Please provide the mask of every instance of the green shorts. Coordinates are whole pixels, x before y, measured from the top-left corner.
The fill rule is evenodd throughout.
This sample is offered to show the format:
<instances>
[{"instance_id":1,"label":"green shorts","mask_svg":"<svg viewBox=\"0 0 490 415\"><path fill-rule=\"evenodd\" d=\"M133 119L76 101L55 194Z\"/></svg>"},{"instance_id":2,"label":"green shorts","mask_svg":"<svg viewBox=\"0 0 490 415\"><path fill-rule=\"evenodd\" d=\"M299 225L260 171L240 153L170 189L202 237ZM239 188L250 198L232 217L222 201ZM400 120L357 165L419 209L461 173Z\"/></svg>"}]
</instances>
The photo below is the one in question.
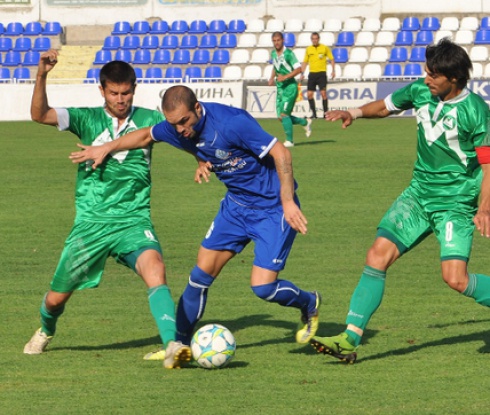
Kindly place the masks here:
<instances>
[{"instance_id":1,"label":"green shorts","mask_svg":"<svg viewBox=\"0 0 490 415\"><path fill-rule=\"evenodd\" d=\"M71 292L71 291L97 287L101 279L107 258L111 256L118 262L134 270L137 257L145 250L152 249L162 252L160 244L154 231L152 223L148 220L143 219L135 223L123 223L111 224L83 221L74 225L66 241L56 270L50 285L52 290L58 292Z\"/></svg>"},{"instance_id":2,"label":"green shorts","mask_svg":"<svg viewBox=\"0 0 490 415\"><path fill-rule=\"evenodd\" d=\"M277 88L276 97L276 112L279 119L282 113L290 116L293 110L295 105L298 92L298 88L296 83L292 83L286 86L282 86Z\"/></svg>"},{"instance_id":3,"label":"green shorts","mask_svg":"<svg viewBox=\"0 0 490 415\"><path fill-rule=\"evenodd\" d=\"M424 203L424 199L417 195L417 191L409 186L395 201L380 221L378 228L377 236L385 237L397 245L400 254L410 251L429 235L434 233L440 245L440 260L459 259L468 261L471 252L474 230L473 218L477 208L468 204L452 205L450 210L444 211L440 210L432 211L428 208L431 203Z\"/></svg>"}]
</instances>

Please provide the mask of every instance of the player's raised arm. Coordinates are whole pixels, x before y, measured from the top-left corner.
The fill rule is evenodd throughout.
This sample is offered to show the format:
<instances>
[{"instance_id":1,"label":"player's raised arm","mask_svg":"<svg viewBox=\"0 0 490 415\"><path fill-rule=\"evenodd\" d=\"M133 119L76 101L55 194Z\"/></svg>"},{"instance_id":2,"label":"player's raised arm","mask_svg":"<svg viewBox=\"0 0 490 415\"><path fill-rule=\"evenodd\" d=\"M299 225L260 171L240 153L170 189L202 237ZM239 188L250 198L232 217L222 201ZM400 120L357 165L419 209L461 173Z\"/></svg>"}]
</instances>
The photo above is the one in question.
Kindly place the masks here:
<instances>
[{"instance_id":1,"label":"player's raised arm","mask_svg":"<svg viewBox=\"0 0 490 415\"><path fill-rule=\"evenodd\" d=\"M127 134L117 139L99 146L89 146L81 144L76 145L82 149L81 151L72 152L69 157L73 163L81 163L89 160L93 160L92 168L94 169L104 161L108 154L115 151L126 150L141 148L148 146L152 142L151 127L146 127Z\"/></svg>"},{"instance_id":2,"label":"player's raised arm","mask_svg":"<svg viewBox=\"0 0 490 415\"><path fill-rule=\"evenodd\" d=\"M334 122L332 121L342 120L342 128L346 128L352 124L352 122L358 118L382 118L386 117L392 113L387 109L384 99L379 100L370 102L358 108L352 109L345 111L340 110L328 111L325 115L325 120Z\"/></svg>"}]
</instances>

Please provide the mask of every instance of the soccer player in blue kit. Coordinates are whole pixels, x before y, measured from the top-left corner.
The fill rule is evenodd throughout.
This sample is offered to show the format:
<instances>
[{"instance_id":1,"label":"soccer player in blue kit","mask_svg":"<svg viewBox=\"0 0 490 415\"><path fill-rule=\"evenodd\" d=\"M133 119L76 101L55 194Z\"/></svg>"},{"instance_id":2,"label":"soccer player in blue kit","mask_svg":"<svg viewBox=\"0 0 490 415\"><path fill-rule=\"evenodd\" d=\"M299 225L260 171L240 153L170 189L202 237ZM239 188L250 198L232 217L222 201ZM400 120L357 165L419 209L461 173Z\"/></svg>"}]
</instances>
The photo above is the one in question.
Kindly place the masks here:
<instances>
[{"instance_id":1,"label":"soccer player in blue kit","mask_svg":"<svg viewBox=\"0 0 490 415\"><path fill-rule=\"evenodd\" d=\"M251 240L255 244L253 265L251 275L251 288L259 298L301 310L301 322L295 338L298 343L307 343L316 333L318 326L318 315L321 299L319 293L303 291L289 281L278 278L279 271L283 270L297 232L305 234L307 230L307 220L301 211L295 191L297 186L293 176L292 160L290 152L279 140L265 131L247 111L216 103L203 103L198 101L193 91L185 86L179 85L168 88L162 99L162 109L166 120L152 127L141 129L98 147L78 145L84 150L70 154L72 161L78 163L93 159L95 169L111 151L143 147L152 142L166 142L195 156L199 164L195 176L195 181L208 180L211 171L226 185L227 191L219 210L202 242L198 253L196 266L191 271L188 284L180 299L177 310L177 339L188 345L196 324L204 313L208 289L229 260L242 251Z\"/></svg>"}]
</instances>

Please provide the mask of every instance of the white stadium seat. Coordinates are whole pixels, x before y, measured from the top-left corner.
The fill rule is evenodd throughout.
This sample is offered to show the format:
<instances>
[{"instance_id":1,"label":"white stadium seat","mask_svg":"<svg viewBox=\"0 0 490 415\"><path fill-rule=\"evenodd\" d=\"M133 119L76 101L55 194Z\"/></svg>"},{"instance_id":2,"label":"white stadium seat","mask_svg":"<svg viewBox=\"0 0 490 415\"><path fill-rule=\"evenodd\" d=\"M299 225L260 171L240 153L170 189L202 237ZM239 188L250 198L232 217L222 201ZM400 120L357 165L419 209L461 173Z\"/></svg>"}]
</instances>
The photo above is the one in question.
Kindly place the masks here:
<instances>
[{"instance_id":1,"label":"white stadium seat","mask_svg":"<svg viewBox=\"0 0 490 415\"><path fill-rule=\"evenodd\" d=\"M253 50L249 61L251 63L260 63L265 64L269 62L271 57L270 58L270 53L269 49L259 48Z\"/></svg>"},{"instance_id":2,"label":"white stadium seat","mask_svg":"<svg viewBox=\"0 0 490 415\"><path fill-rule=\"evenodd\" d=\"M381 64L377 63L371 63L364 65L363 70L363 76L362 74L363 79L372 79L381 78L382 76L382 69Z\"/></svg>"},{"instance_id":3,"label":"white stadium seat","mask_svg":"<svg viewBox=\"0 0 490 415\"><path fill-rule=\"evenodd\" d=\"M478 45L472 47L469 55L472 62L485 62L487 61L489 56L487 47L482 45Z\"/></svg>"},{"instance_id":4,"label":"white stadium seat","mask_svg":"<svg viewBox=\"0 0 490 415\"><path fill-rule=\"evenodd\" d=\"M247 65L243 71L243 79L261 79L262 77L262 67L259 65Z\"/></svg>"},{"instance_id":5,"label":"white stadium seat","mask_svg":"<svg viewBox=\"0 0 490 415\"><path fill-rule=\"evenodd\" d=\"M294 48L293 51L295 55L299 62L303 62L303 60L305 56L306 48Z\"/></svg>"},{"instance_id":6,"label":"white stadium seat","mask_svg":"<svg viewBox=\"0 0 490 415\"><path fill-rule=\"evenodd\" d=\"M237 46L237 47L242 48L252 48L256 46L257 42L257 38L255 34L253 33L242 33L238 39Z\"/></svg>"},{"instance_id":7,"label":"white stadium seat","mask_svg":"<svg viewBox=\"0 0 490 415\"><path fill-rule=\"evenodd\" d=\"M344 21L342 29L344 31L358 32L361 30L362 26L362 22L360 18L349 18Z\"/></svg>"},{"instance_id":8,"label":"white stadium seat","mask_svg":"<svg viewBox=\"0 0 490 415\"><path fill-rule=\"evenodd\" d=\"M357 46L372 46L374 43L374 32L368 31L360 31L356 36L354 45Z\"/></svg>"},{"instance_id":9,"label":"white stadium seat","mask_svg":"<svg viewBox=\"0 0 490 415\"><path fill-rule=\"evenodd\" d=\"M473 65L472 78L478 78L482 77L484 72L482 63L476 62L474 62ZM487 65L488 67L488 64Z\"/></svg>"},{"instance_id":10,"label":"white stadium seat","mask_svg":"<svg viewBox=\"0 0 490 415\"><path fill-rule=\"evenodd\" d=\"M362 77L362 69L361 65L354 63L349 63L344 66L343 70L342 75L337 77L344 79L361 79Z\"/></svg>"},{"instance_id":11,"label":"white stadium seat","mask_svg":"<svg viewBox=\"0 0 490 415\"><path fill-rule=\"evenodd\" d=\"M262 78L267 80L270 79L271 74L273 70L273 65L271 64L269 64L265 66L263 70L263 74Z\"/></svg>"},{"instance_id":12,"label":"white stadium seat","mask_svg":"<svg viewBox=\"0 0 490 415\"><path fill-rule=\"evenodd\" d=\"M457 31L459 28L459 20L457 17L451 16L447 16L443 18L442 17L441 25L439 29L439 30L450 31Z\"/></svg>"},{"instance_id":13,"label":"white stadium seat","mask_svg":"<svg viewBox=\"0 0 490 415\"><path fill-rule=\"evenodd\" d=\"M338 19L331 18L326 20L324 25L323 27L323 31L332 32L340 32L342 28L342 20Z\"/></svg>"},{"instance_id":14,"label":"white stadium seat","mask_svg":"<svg viewBox=\"0 0 490 415\"><path fill-rule=\"evenodd\" d=\"M310 45L311 45L311 32L302 32L298 35L296 43L296 47L306 47ZM323 41L322 38L321 41Z\"/></svg>"},{"instance_id":15,"label":"white stadium seat","mask_svg":"<svg viewBox=\"0 0 490 415\"><path fill-rule=\"evenodd\" d=\"M460 23L459 30L467 30L474 31L478 30L478 29L480 25L478 18L474 16L466 16L461 19Z\"/></svg>"},{"instance_id":16,"label":"white stadium seat","mask_svg":"<svg viewBox=\"0 0 490 415\"><path fill-rule=\"evenodd\" d=\"M265 25L263 20L259 19L254 19L247 23L246 32L259 33L263 32L265 29Z\"/></svg>"},{"instance_id":17,"label":"white stadium seat","mask_svg":"<svg viewBox=\"0 0 490 415\"><path fill-rule=\"evenodd\" d=\"M269 33L276 32L276 31L283 32L284 30L284 24L283 20L279 19L272 19L267 21L266 26L264 31Z\"/></svg>"},{"instance_id":18,"label":"white stadium seat","mask_svg":"<svg viewBox=\"0 0 490 415\"><path fill-rule=\"evenodd\" d=\"M381 31L377 33L376 38L374 44L376 46L393 46L395 39L394 33L390 31Z\"/></svg>"},{"instance_id":19,"label":"white stadium seat","mask_svg":"<svg viewBox=\"0 0 490 415\"><path fill-rule=\"evenodd\" d=\"M448 37L452 39L454 38L452 31L446 30L438 30L435 35L434 38L434 42L437 43L443 38Z\"/></svg>"},{"instance_id":20,"label":"white stadium seat","mask_svg":"<svg viewBox=\"0 0 490 415\"><path fill-rule=\"evenodd\" d=\"M388 17L383 20L381 30L386 31L393 31L395 32L400 30L401 24L399 18L395 17Z\"/></svg>"},{"instance_id":21,"label":"white stadium seat","mask_svg":"<svg viewBox=\"0 0 490 415\"><path fill-rule=\"evenodd\" d=\"M240 67L241 66L233 65L228 65L224 67L223 75L223 79L232 80L238 80L242 78L242 71Z\"/></svg>"},{"instance_id":22,"label":"white stadium seat","mask_svg":"<svg viewBox=\"0 0 490 415\"><path fill-rule=\"evenodd\" d=\"M261 33L259 36L256 46L260 48L260 47L264 48L263 47L269 48L273 47L271 33Z\"/></svg>"},{"instance_id":23,"label":"white stadium seat","mask_svg":"<svg viewBox=\"0 0 490 415\"><path fill-rule=\"evenodd\" d=\"M362 29L364 31L368 31L375 32L379 31L381 27L381 23L379 18L366 18L364 21Z\"/></svg>"},{"instance_id":24,"label":"white stadium seat","mask_svg":"<svg viewBox=\"0 0 490 415\"><path fill-rule=\"evenodd\" d=\"M303 21L299 19L290 19L285 22L285 24L284 31L287 32L298 33L303 31Z\"/></svg>"},{"instance_id":25,"label":"white stadium seat","mask_svg":"<svg viewBox=\"0 0 490 415\"><path fill-rule=\"evenodd\" d=\"M304 28L304 31L309 32L320 32L323 28L323 21L319 19L313 18L311 18L306 20Z\"/></svg>"},{"instance_id":26,"label":"white stadium seat","mask_svg":"<svg viewBox=\"0 0 490 415\"><path fill-rule=\"evenodd\" d=\"M377 47L373 47L370 52L369 62L382 63L386 63L388 60L389 56L389 52L387 48L381 46Z\"/></svg>"},{"instance_id":27,"label":"white stadium seat","mask_svg":"<svg viewBox=\"0 0 490 415\"><path fill-rule=\"evenodd\" d=\"M330 47L335 44L335 37L334 33L325 31L320 33L319 32L320 38L320 43L321 43Z\"/></svg>"},{"instance_id":28,"label":"white stadium seat","mask_svg":"<svg viewBox=\"0 0 490 415\"><path fill-rule=\"evenodd\" d=\"M368 61L369 55L368 49L364 47L354 47L350 50L349 57L349 63L364 63Z\"/></svg>"},{"instance_id":29,"label":"white stadium seat","mask_svg":"<svg viewBox=\"0 0 490 415\"><path fill-rule=\"evenodd\" d=\"M474 40L474 38L473 31L469 30L458 30L455 35L454 38L455 42L460 45L468 45L473 44Z\"/></svg>"},{"instance_id":30,"label":"white stadium seat","mask_svg":"<svg viewBox=\"0 0 490 415\"><path fill-rule=\"evenodd\" d=\"M230 64L244 64L249 62L250 60L250 54L248 50L246 49L234 49L231 54L230 60Z\"/></svg>"},{"instance_id":31,"label":"white stadium seat","mask_svg":"<svg viewBox=\"0 0 490 415\"><path fill-rule=\"evenodd\" d=\"M486 64L484 68L483 75L486 77L490 77L490 64Z\"/></svg>"}]
</instances>

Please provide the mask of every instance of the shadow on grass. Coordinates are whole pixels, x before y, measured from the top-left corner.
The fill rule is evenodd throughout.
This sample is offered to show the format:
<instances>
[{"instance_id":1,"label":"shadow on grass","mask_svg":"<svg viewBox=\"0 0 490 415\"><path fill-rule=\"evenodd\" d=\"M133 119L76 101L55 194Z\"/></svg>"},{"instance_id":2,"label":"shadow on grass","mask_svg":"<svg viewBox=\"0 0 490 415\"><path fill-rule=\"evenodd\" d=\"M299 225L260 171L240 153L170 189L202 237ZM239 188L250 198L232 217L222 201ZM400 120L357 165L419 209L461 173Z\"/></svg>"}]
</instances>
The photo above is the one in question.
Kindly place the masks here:
<instances>
[{"instance_id":1,"label":"shadow on grass","mask_svg":"<svg viewBox=\"0 0 490 415\"><path fill-rule=\"evenodd\" d=\"M320 140L310 141L306 141L300 140L302 141L295 140L294 145L295 143L295 147L299 146L314 145L328 143L334 143L338 141L334 140Z\"/></svg>"}]
</instances>

